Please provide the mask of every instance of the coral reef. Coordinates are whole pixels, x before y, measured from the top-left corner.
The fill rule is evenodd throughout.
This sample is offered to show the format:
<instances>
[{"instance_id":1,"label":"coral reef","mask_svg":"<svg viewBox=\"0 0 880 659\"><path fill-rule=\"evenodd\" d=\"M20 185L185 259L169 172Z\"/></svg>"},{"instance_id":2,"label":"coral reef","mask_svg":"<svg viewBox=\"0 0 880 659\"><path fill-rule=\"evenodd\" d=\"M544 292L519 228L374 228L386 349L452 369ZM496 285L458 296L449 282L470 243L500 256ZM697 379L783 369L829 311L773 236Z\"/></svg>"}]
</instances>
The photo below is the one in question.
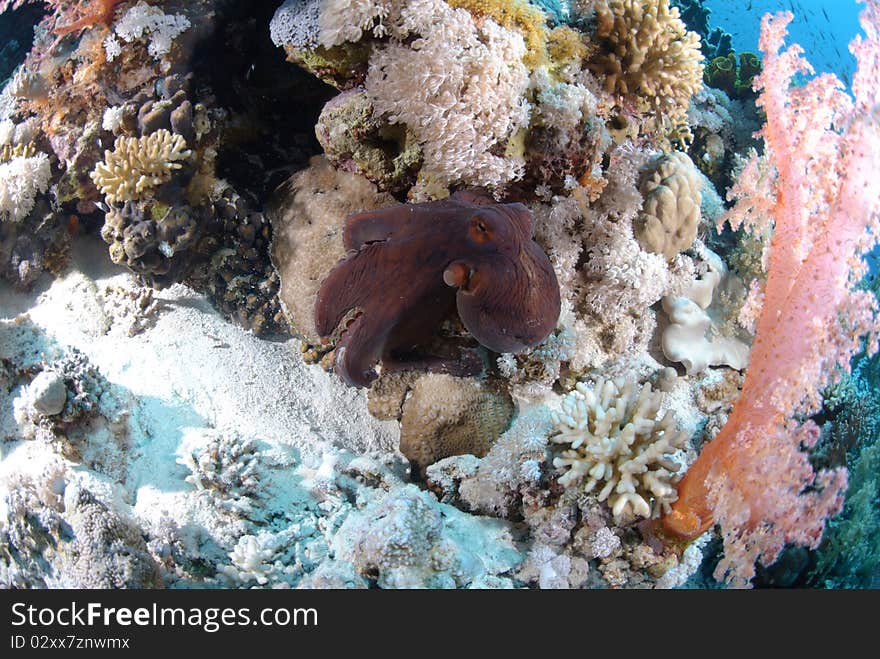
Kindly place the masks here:
<instances>
[{"instance_id":1,"label":"coral reef","mask_svg":"<svg viewBox=\"0 0 880 659\"><path fill-rule=\"evenodd\" d=\"M12 588L668 588L709 585L709 574L734 585L859 587L877 584L877 362L878 331L876 258L863 260L877 240L879 0L866 0L851 97L832 75L813 76L797 47L782 50L788 14L764 19L760 58L740 51L698 0L280 0L260 2L157 0L0 1L23 21L22 37L1 24L4 87L0 96L0 277L13 284L0 290L0 586Z\"/></svg>"},{"instance_id":2,"label":"coral reef","mask_svg":"<svg viewBox=\"0 0 880 659\"><path fill-rule=\"evenodd\" d=\"M137 528L116 515L90 492L73 484L66 484L62 473L49 480L58 490L45 490L32 481L26 481L10 492L0 530L4 568L0 573L0 582L7 588L37 587L50 588L154 588L162 586L158 567Z\"/></svg>"},{"instance_id":3,"label":"coral reef","mask_svg":"<svg viewBox=\"0 0 880 659\"><path fill-rule=\"evenodd\" d=\"M346 560L354 564L359 573L375 580L380 587L403 588L451 588L478 585L486 575L511 569L520 561L519 553L515 550L509 530L504 524L492 520L468 519L435 502L432 495L409 486L395 494L379 498L361 510L349 515L337 533L333 546L337 559ZM508 546L496 543L506 538Z\"/></svg>"}]
</instances>

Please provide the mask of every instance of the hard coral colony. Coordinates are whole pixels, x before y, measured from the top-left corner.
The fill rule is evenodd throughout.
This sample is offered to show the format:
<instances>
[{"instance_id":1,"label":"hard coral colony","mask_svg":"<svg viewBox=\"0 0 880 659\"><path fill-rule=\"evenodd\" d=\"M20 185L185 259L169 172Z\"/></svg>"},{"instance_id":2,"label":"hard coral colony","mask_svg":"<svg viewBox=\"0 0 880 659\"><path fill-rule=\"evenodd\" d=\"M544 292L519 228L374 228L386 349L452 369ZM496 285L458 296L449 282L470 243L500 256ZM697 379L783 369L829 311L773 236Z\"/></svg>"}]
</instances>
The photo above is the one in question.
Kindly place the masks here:
<instances>
[{"instance_id":1,"label":"hard coral colony","mask_svg":"<svg viewBox=\"0 0 880 659\"><path fill-rule=\"evenodd\" d=\"M33 48L14 63L0 98L0 276L11 284L0 300L0 584L4 587L453 587L632 588L701 585L703 552L716 532L723 540L723 556L707 555L717 578L737 587L775 583L755 563L771 566L792 545L816 553L783 576L793 585L868 584L880 559L866 548L853 568L839 554L860 523L877 526L866 469L877 450L878 275L864 261L880 234L880 0L865 0L850 95L832 74L815 76L797 46L783 46L791 13L766 16L761 25L762 58L740 51L697 0L297 0L233 3L216 0L40 2ZM21 15L27 0L5 1L2 18ZM856 492L847 496L847 465L854 465Z\"/></svg>"}]
</instances>

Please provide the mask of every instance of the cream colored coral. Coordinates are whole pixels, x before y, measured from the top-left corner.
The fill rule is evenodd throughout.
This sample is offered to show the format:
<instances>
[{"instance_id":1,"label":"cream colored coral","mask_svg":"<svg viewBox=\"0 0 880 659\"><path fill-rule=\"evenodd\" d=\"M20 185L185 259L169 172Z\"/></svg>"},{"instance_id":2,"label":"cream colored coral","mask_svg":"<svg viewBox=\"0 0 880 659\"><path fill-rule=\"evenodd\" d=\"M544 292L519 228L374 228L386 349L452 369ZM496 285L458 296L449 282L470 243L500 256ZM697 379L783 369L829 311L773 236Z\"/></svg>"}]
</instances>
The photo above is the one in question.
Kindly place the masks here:
<instances>
[{"instance_id":1,"label":"cream colored coral","mask_svg":"<svg viewBox=\"0 0 880 659\"><path fill-rule=\"evenodd\" d=\"M625 516L655 517L677 499L675 484L680 466L670 456L684 446L688 436L677 429L671 410L659 417L665 393L651 390L650 383L638 388L630 381L600 379L594 387L579 382L575 390L563 398L561 411L553 413L552 420L559 433L550 437L551 444L568 445L553 460L553 466L564 472L558 481L567 488L583 484L583 491L592 492L600 483L604 483L598 495L598 501L607 501L616 520Z\"/></svg>"},{"instance_id":2,"label":"cream colored coral","mask_svg":"<svg viewBox=\"0 0 880 659\"><path fill-rule=\"evenodd\" d=\"M715 315L724 314L725 306L722 294L716 294L716 290L734 290L742 284L730 276L721 258L699 244L697 248L708 265L708 271L679 294L664 296L662 306L670 321L662 333L661 347L668 360L683 363L688 375L698 374L710 366L727 365L740 371L748 365L750 346L729 329L730 322L717 322L709 313L713 299L717 299Z\"/></svg>"},{"instance_id":3,"label":"cream colored coral","mask_svg":"<svg viewBox=\"0 0 880 659\"><path fill-rule=\"evenodd\" d=\"M677 8L669 6L669 0L598 0L595 4L597 28L596 35L604 44L604 52L592 60L591 69L604 76L606 90L624 94L637 94L646 98L658 109L678 119L684 118L690 97L702 87L703 57L700 48L700 38L696 33L687 31Z\"/></svg>"},{"instance_id":4,"label":"cream colored coral","mask_svg":"<svg viewBox=\"0 0 880 659\"><path fill-rule=\"evenodd\" d=\"M443 374L426 374L413 385L412 391L403 408L400 437L400 451L423 469L443 458L455 455L471 454L480 457L484 456L502 433L507 429L514 411L513 403L509 395L490 383L469 378L461 378Z\"/></svg>"},{"instance_id":5,"label":"cream colored coral","mask_svg":"<svg viewBox=\"0 0 880 659\"><path fill-rule=\"evenodd\" d=\"M696 238L701 215L700 207L702 199L701 192L702 182L697 170L689 156L681 151L661 156L652 173L644 177L639 189L644 197L643 210L635 224L635 234L641 245L648 251L664 255L667 260L673 260L676 255L690 247Z\"/></svg>"},{"instance_id":6,"label":"cream colored coral","mask_svg":"<svg viewBox=\"0 0 880 659\"><path fill-rule=\"evenodd\" d=\"M419 32L419 39L393 39L375 50L370 60L365 86L377 114L386 113L390 122L407 125L419 143L425 158L414 197L436 196L433 191L457 183L482 186L501 186L521 176L524 170L524 159L511 148L514 135L529 124L530 106L526 98L529 82L528 71L523 61L527 49L522 36L488 19L477 22L465 9L453 9L440 0L411 0L401 12L401 32Z\"/></svg>"},{"instance_id":7,"label":"cream colored coral","mask_svg":"<svg viewBox=\"0 0 880 659\"><path fill-rule=\"evenodd\" d=\"M105 150L104 161L98 163L90 175L96 186L106 197L107 202L112 203L136 200L149 190L170 180L172 173L182 167L181 161L186 160L191 155L184 138L165 129L161 129L144 137L120 137L116 139L113 151Z\"/></svg>"}]
</instances>

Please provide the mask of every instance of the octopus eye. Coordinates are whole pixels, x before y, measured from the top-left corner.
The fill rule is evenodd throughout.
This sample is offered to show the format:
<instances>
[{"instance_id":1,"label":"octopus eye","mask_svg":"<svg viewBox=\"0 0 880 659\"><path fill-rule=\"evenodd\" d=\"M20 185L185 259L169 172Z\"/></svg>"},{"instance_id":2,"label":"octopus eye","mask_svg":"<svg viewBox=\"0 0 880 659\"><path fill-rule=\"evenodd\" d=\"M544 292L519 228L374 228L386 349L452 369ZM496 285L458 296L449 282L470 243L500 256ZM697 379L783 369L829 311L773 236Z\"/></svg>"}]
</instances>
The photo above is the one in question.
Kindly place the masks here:
<instances>
[{"instance_id":1,"label":"octopus eye","mask_svg":"<svg viewBox=\"0 0 880 659\"><path fill-rule=\"evenodd\" d=\"M484 244L492 238L492 232L487 223L479 217L476 217L472 219L469 229L469 235L472 240L479 244Z\"/></svg>"}]
</instances>

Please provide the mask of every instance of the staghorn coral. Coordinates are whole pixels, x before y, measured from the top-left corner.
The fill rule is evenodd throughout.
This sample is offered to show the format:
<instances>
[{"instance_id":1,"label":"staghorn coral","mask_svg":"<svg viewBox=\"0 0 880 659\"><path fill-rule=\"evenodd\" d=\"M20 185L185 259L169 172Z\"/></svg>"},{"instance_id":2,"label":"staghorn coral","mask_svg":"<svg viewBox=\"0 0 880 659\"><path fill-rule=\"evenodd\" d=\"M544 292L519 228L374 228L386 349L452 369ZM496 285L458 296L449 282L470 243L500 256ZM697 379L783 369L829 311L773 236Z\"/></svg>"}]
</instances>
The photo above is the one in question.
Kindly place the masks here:
<instances>
[{"instance_id":1,"label":"staghorn coral","mask_svg":"<svg viewBox=\"0 0 880 659\"><path fill-rule=\"evenodd\" d=\"M703 73L703 56L700 49L700 38L696 33L687 31L676 7L670 8L668 0L599 0L595 5L597 27L596 35L604 49L589 63L590 68L604 79L605 89L625 95L636 95L670 118L673 124L682 122L691 96L701 88Z\"/></svg>"},{"instance_id":2,"label":"staghorn coral","mask_svg":"<svg viewBox=\"0 0 880 659\"><path fill-rule=\"evenodd\" d=\"M821 539L826 519L840 512L848 481L845 469L813 470L807 451L815 446L821 432L813 421L800 422L821 408L821 391L848 370L853 354L866 347L870 354L877 351L877 298L856 286L868 268L861 256L873 248L880 234L880 203L873 185L880 171L880 124L875 111L880 101L876 82L880 73L880 2L869 0L860 20L867 37L857 37L850 46L858 61L851 99L833 75L813 77L804 87L791 87L792 77L799 72L813 72L797 45L781 51L792 14L787 12L763 17L760 43L765 67L755 84L768 119L761 133L777 175L763 176L755 157L743 171L737 195L741 198L730 217L756 234L774 224L767 280L749 367L739 399L722 431L704 449L679 485L679 498L663 521L668 532L693 538L719 521L724 539L725 554L714 575L745 587L754 575L756 561L772 565L787 542L816 548Z\"/></svg>"},{"instance_id":3,"label":"staghorn coral","mask_svg":"<svg viewBox=\"0 0 880 659\"><path fill-rule=\"evenodd\" d=\"M513 403L508 394L492 383L442 374L427 374L415 382L409 397L403 406L400 435L400 451L418 466L422 473L430 465L443 458L456 455L469 454L483 457L501 433L507 429L514 411Z\"/></svg>"},{"instance_id":4,"label":"staghorn coral","mask_svg":"<svg viewBox=\"0 0 880 659\"><path fill-rule=\"evenodd\" d=\"M189 469L191 473L185 480L202 492L220 509L250 519L255 515L255 501L262 493L261 477L265 471L266 458L258 448L257 441L234 432L205 431L188 434L186 441L187 447L176 461Z\"/></svg>"},{"instance_id":5,"label":"staghorn coral","mask_svg":"<svg viewBox=\"0 0 880 659\"><path fill-rule=\"evenodd\" d=\"M616 520L632 517L654 517L667 510L677 496L674 486L680 466L671 456L686 445L687 435L676 428L671 410L658 419L664 392L653 392L649 383L637 389L633 383L600 379L592 387L582 382L563 399L561 412L553 412L552 420L558 432L549 437L551 444L564 446L553 459L553 466L564 472L558 481L564 486L582 488L586 492L592 492L600 483L604 483L598 494L598 501L607 501Z\"/></svg>"},{"instance_id":6,"label":"staghorn coral","mask_svg":"<svg viewBox=\"0 0 880 659\"><path fill-rule=\"evenodd\" d=\"M649 252L661 254L668 260L674 259L677 254L689 248L695 240L701 217L700 209L702 180L690 158L683 151L660 156L644 176L639 190L644 197L643 209L635 224L634 230L639 243Z\"/></svg>"},{"instance_id":7,"label":"staghorn coral","mask_svg":"<svg viewBox=\"0 0 880 659\"><path fill-rule=\"evenodd\" d=\"M182 168L183 162L190 157L191 153L186 147L186 140L180 135L176 135L165 129L161 129L147 136L138 138L122 136L116 139L113 151L105 150L103 161L98 163L90 175L94 183L110 204L140 199L155 187L170 180L173 172Z\"/></svg>"}]
</instances>

